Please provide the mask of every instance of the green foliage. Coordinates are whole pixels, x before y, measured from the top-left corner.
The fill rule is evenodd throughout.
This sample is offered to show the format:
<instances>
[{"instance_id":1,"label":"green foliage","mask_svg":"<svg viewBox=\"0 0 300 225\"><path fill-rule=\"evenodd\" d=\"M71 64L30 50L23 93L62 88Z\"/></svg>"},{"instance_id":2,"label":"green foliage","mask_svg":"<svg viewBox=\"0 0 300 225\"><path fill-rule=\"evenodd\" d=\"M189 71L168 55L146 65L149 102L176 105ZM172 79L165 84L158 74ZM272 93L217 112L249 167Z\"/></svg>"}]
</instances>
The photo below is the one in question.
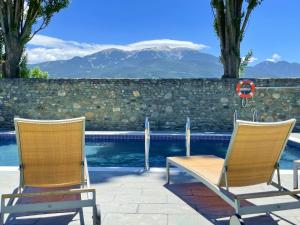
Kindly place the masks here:
<instances>
[{"instance_id":1,"label":"green foliage","mask_svg":"<svg viewBox=\"0 0 300 225\"><path fill-rule=\"evenodd\" d=\"M3 76L3 68L5 60L4 45L3 33L1 29L0 30L0 78L4 77Z\"/></svg>"},{"instance_id":2,"label":"green foliage","mask_svg":"<svg viewBox=\"0 0 300 225\"><path fill-rule=\"evenodd\" d=\"M27 66L27 55L24 55L21 60L20 67L20 78L48 78L48 72L42 71L39 67L35 67L31 69L30 70Z\"/></svg>"},{"instance_id":3,"label":"green foliage","mask_svg":"<svg viewBox=\"0 0 300 225\"><path fill-rule=\"evenodd\" d=\"M29 78L30 76L30 69L28 69L27 64L27 55L24 55L21 60L20 65L20 78Z\"/></svg>"},{"instance_id":4,"label":"green foliage","mask_svg":"<svg viewBox=\"0 0 300 225\"><path fill-rule=\"evenodd\" d=\"M0 60L2 65L3 62L5 57L4 52L4 44L3 33L1 29L0 32Z\"/></svg>"},{"instance_id":5,"label":"green foliage","mask_svg":"<svg viewBox=\"0 0 300 225\"><path fill-rule=\"evenodd\" d=\"M263 2L263 0L246 0L248 3L248 8L250 8L252 10Z\"/></svg>"},{"instance_id":6,"label":"green foliage","mask_svg":"<svg viewBox=\"0 0 300 225\"><path fill-rule=\"evenodd\" d=\"M42 1L41 6L41 14L40 14L46 22L46 24L49 24L51 17L52 19L53 14L58 12L62 9L68 6L69 2L69 0L50 0L46 1Z\"/></svg>"},{"instance_id":7,"label":"green foliage","mask_svg":"<svg viewBox=\"0 0 300 225\"><path fill-rule=\"evenodd\" d=\"M253 55L253 51L251 50L250 49L243 60L241 60L240 69L239 74L240 72L240 76L244 74L243 73L245 72L245 70L249 63Z\"/></svg>"},{"instance_id":8,"label":"green foliage","mask_svg":"<svg viewBox=\"0 0 300 225\"><path fill-rule=\"evenodd\" d=\"M57 13L62 9L66 7L67 7L70 2L70 0L43 0L39 1L33 0L25 0L25 4L26 2L28 6L28 11L27 15L28 15L31 27L32 27L33 23L37 29L31 33L33 34L28 36L24 38L28 40L25 41L28 41L39 31L45 28L50 23L51 19L55 13Z\"/></svg>"},{"instance_id":9,"label":"green foliage","mask_svg":"<svg viewBox=\"0 0 300 225\"><path fill-rule=\"evenodd\" d=\"M38 67L33 67L35 68L31 69L30 74L30 78L42 78L47 79L48 77L48 72L44 71L43 71Z\"/></svg>"},{"instance_id":10,"label":"green foliage","mask_svg":"<svg viewBox=\"0 0 300 225\"><path fill-rule=\"evenodd\" d=\"M4 66L4 77L28 77L28 71L24 68L17 68L22 65L22 56L24 52L25 45L32 39L34 35L47 26L54 14L59 12L62 9L68 6L70 0L0 0L0 30L3 37L5 49ZM1 49L1 42L0 47Z\"/></svg>"},{"instance_id":11,"label":"green foliage","mask_svg":"<svg viewBox=\"0 0 300 225\"><path fill-rule=\"evenodd\" d=\"M218 22L215 18L214 20L214 24L213 24L215 32L219 38L219 35L220 37L218 26Z\"/></svg>"}]
</instances>

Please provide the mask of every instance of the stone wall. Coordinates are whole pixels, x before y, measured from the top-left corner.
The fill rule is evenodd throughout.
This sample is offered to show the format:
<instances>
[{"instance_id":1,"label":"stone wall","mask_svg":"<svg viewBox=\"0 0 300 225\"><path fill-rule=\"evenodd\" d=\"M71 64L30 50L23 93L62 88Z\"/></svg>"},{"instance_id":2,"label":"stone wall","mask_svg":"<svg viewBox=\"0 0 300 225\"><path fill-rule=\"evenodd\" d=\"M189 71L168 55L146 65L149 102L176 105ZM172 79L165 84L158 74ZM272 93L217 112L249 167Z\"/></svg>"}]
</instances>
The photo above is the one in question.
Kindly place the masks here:
<instances>
[{"instance_id":1,"label":"stone wall","mask_svg":"<svg viewBox=\"0 0 300 225\"><path fill-rule=\"evenodd\" d=\"M149 117L152 130L184 131L186 116L190 117L193 130L202 131L232 131L233 114L234 110L238 110L240 119L251 119L253 109L257 108L259 121L277 121L296 117L299 121L296 129L300 131L300 79L262 79L254 80L258 88L254 97L245 108L241 107L241 101L235 92L235 86L238 80L230 79L226 80L214 79L97 79L51 79L47 80L39 79L0 79L0 118L1 130L13 130L13 116L37 119L59 119L83 116L87 118L87 130L143 130L145 116Z\"/></svg>"}]
</instances>

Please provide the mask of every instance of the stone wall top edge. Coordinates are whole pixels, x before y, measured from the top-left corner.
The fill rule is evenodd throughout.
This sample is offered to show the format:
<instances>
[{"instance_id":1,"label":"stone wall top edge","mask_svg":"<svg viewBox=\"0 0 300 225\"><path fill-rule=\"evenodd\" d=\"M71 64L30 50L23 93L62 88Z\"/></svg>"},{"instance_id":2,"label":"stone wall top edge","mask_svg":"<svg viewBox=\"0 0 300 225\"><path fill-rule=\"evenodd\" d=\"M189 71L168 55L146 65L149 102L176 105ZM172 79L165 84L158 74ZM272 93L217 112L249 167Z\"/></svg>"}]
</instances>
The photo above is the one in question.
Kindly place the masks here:
<instances>
[{"instance_id":1,"label":"stone wall top edge","mask_svg":"<svg viewBox=\"0 0 300 225\"><path fill-rule=\"evenodd\" d=\"M208 81L222 81L227 82L239 80L244 79L249 79L257 81L300 81L300 78L293 77L291 78L224 78L226 79L218 78L60 78L38 79L18 78L4 78L0 79L0 83L2 81L27 81L31 82L50 81L120 81L151 81L169 81L176 80L180 81L183 80L183 81L187 80L203 81L201 80Z\"/></svg>"}]
</instances>

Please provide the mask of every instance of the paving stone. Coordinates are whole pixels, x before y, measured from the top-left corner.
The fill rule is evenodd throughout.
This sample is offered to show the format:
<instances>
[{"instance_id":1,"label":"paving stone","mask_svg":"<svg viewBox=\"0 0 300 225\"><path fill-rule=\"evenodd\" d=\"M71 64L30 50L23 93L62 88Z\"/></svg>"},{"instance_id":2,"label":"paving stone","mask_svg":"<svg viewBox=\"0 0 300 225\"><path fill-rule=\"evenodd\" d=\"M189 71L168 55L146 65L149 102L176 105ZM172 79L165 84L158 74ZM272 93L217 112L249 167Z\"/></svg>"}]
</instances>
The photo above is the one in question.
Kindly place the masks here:
<instances>
[{"instance_id":1,"label":"paving stone","mask_svg":"<svg viewBox=\"0 0 300 225\"><path fill-rule=\"evenodd\" d=\"M129 203L104 203L100 205L101 209L101 212L106 213L137 213L138 205L139 204Z\"/></svg>"},{"instance_id":2,"label":"paving stone","mask_svg":"<svg viewBox=\"0 0 300 225\"><path fill-rule=\"evenodd\" d=\"M173 214L193 214L197 213L196 211L187 205L180 204L182 205L176 204L139 204L138 214L139 213L154 213Z\"/></svg>"},{"instance_id":3,"label":"paving stone","mask_svg":"<svg viewBox=\"0 0 300 225\"><path fill-rule=\"evenodd\" d=\"M168 225L209 225L213 224L212 222L200 215L168 215Z\"/></svg>"},{"instance_id":4,"label":"paving stone","mask_svg":"<svg viewBox=\"0 0 300 225\"><path fill-rule=\"evenodd\" d=\"M107 194L106 195L104 194L98 194L97 192L96 197L97 202L102 203L109 203L114 201L115 197L115 195L111 195Z\"/></svg>"},{"instance_id":5,"label":"paving stone","mask_svg":"<svg viewBox=\"0 0 300 225\"><path fill-rule=\"evenodd\" d=\"M178 196L174 194L170 194L172 195L167 195L168 203L179 204L186 204L186 202L182 200L183 199Z\"/></svg>"},{"instance_id":6,"label":"paving stone","mask_svg":"<svg viewBox=\"0 0 300 225\"><path fill-rule=\"evenodd\" d=\"M174 173L172 176L176 182L170 185L165 185L164 173L158 173L150 172L149 174L128 172L91 172L91 178L94 182L90 186L96 189L96 198L101 207L102 219L104 225L158 225L162 224L177 225L204 225L208 224L227 225L229 218L233 213L232 208L216 195L199 182L193 183L183 183L194 181L181 173ZM242 216L247 224L256 225L300 224L300 209L275 212L271 214L248 215ZM80 225L80 218L78 215L74 216L52 214L34 218L30 214L25 218L18 218L8 223L10 225L18 224L49 225L55 224L60 225ZM17 187L18 183L18 172L5 172L0 170L0 194L5 193L12 193L13 189ZM238 193L272 190L266 185L259 185L245 188L232 188L231 191ZM293 199L289 197L275 197L277 198L258 199L250 200L255 204L262 204L287 201ZM84 221L86 225L92 224L92 209L84 209ZM283 174L282 178L283 186L292 187L292 174Z\"/></svg>"},{"instance_id":7,"label":"paving stone","mask_svg":"<svg viewBox=\"0 0 300 225\"><path fill-rule=\"evenodd\" d=\"M161 196L155 196L151 195L147 196L143 195L120 195L115 197L115 202L124 203L166 203L168 202L167 198L168 197L163 195Z\"/></svg>"},{"instance_id":8,"label":"paving stone","mask_svg":"<svg viewBox=\"0 0 300 225\"><path fill-rule=\"evenodd\" d=\"M106 217L103 222L103 225L167 225L167 215L157 214L107 214Z\"/></svg>"},{"instance_id":9,"label":"paving stone","mask_svg":"<svg viewBox=\"0 0 300 225\"><path fill-rule=\"evenodd\" d=\"M142 193L142 189L136 188L137 189L124 188L120 187L120 188L111 187L113 188L106 187L104 188L100 188L98 189L97 187L98 192L104 193L105 191L106 195L112 195L110 196L119 195L135 195L140 194Z\"/></svg>"},{"instance_id":10,"label":"paving stone","mask_svg":"<svg viewBox=\"0 0 300 225\"><path fill-rule=\"evenodd\" d=\"M157 195L155 196L162 195L169 195L171 192L168 190L164 188L156 188L154 189L142 189L142 194L145 195Z\"/></svg>"},{"instance_id":11,"label":"paving stone","mask_svg":"<svg viewBox=\"0 0 300 225\"><path fill-rule=\"evenodd\" d=\"M27 216L19 217L15 217L15 215L10 215L8 221L7 219L5 225L51 225L55 224L60 225L67 225L87 224L92 224L93 220L92 219L92 210L90 209L84 209L83 217L81 219L79 214L77 213L57 213L30 215L29 213Z\"/></svg>"},{"instance_id":12,"label":"paving stone","mask_svg":"<svg viewBox=\"0 0 300 225\"><path fill-rule=\"evenodd\" d=\"M161 186L161 188L163 188L164 182L160 181L155 181L157 182L143 182L137 183L139 182L134 182L122 184L122 187L125 188L136 188L147 189L156 188Z\"/></svg>"}]
</instances>

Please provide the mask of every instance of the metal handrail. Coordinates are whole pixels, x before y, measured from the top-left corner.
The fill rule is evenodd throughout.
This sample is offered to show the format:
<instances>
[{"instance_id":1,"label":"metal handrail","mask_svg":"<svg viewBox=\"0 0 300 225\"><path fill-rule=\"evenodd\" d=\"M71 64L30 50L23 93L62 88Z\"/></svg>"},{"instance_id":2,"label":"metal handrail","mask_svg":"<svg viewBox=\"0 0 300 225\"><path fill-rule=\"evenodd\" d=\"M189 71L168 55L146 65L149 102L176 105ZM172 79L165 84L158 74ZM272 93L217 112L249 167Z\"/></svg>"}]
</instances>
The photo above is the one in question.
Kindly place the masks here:
<instances>
[{"instance_id":1,"label":"metal handrail","mask_svg":"<svg viewBox=\"0 0 300 225\"><path fill-rule=\"evenodd\" d=\"M149 158L150 142L150 126L148 117L146 117L145 120L145 169L148 170L150 169L149 162Z\"/></svg>"},{"instance_id":2,"label":"metal handrail","mask_svg":"<svg viewBox=\"0 0 300 225\"><path fill-rule=\"evenodd\" d=\"M233 121L233 125L235 128L235 124L238 116L237 110L234 111L234 115L233 118L234 116Z\"/></svg>"},{"instance_id":3,"label":"metal handrail","mask_svg":"<svg viewBox=\"0 0 300 225\"><path fill-rule=\"evenodd\" d=\"M258 122L258 114L256 109L254 109L253 114L253 122Z\"/></svg>"},{"instance_id":4,"label":"metal handrail","mask_svg":"<svg viewBox=\"0 0 300 225\"><path fill-rule=\"evenodd\" d=\"M191 118L187 117L186 128L186 156L190 156L190 134L191 136L190 127L190 119Z\"/></svg>"},{"instance_id":5,"label":"metal handrail","mask_svg":"<svg viewBox=\"0 0 300 225\"><path fill-rule=\"evenodd\" d=\"M253 115L252 116L253 122L258 122L258 113L256 109L253 110ZM235 123L238 118L238 113L236 109L234 112L233 124L235 127Z\"/></svg>"}]
</instances>

